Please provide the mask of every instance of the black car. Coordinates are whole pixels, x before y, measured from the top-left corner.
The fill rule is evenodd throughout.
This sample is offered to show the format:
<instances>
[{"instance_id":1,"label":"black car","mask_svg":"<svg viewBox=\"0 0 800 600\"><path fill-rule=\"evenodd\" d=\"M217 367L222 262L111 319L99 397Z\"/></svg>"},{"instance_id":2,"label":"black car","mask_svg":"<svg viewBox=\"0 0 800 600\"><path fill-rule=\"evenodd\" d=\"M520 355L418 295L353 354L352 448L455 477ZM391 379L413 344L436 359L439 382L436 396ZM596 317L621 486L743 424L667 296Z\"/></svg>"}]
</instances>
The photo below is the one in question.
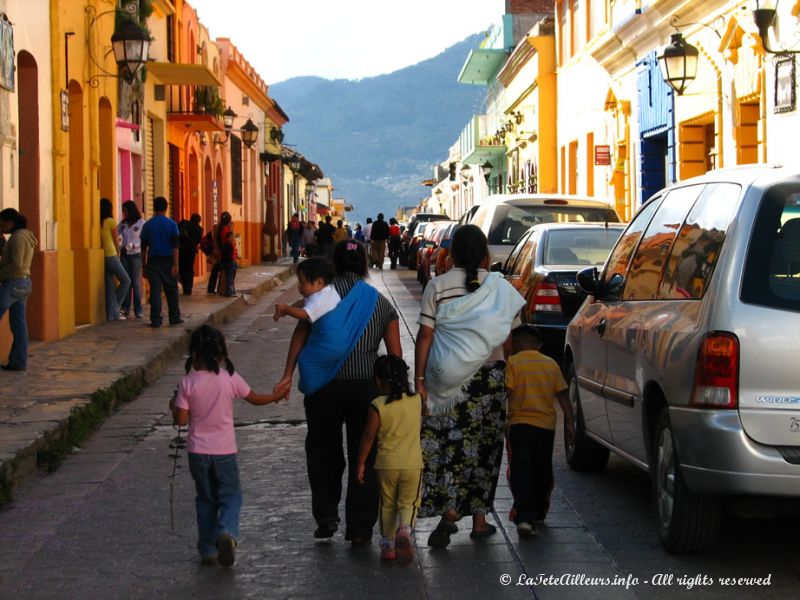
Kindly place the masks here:
<instances>
[{"instance_id":1,"label":"black car","mask_svg":"<svg viewBox=\"0 0 800 600\"><path fill-rule=\"evenodd\" d=\"M401 247L399 261L402 266L408 266L413 269L416 269L416 250L413 251L413 257L409 246L410 242L414 237L416 228L419 223L440 220L449 220L448 216L443 214L429 213L419 213L413 215L401 237Z\"/></svg>"},{"instance_id":2,"label":"black car","mask_svg":"<svg viewBox=\"0 0 800 600\"><path fill-rule=\"evenodd\" d=\"M561 363L567 326L587 296L577 284L576 273L588 266L602 266L625 227L619 223L547 223L533 226L523 234L503 265L495 263L492 270L501 270L505 277L527 300L521 312L522 321L536 326L542 341L542 352Z\"/></svg>"}]
</instances>

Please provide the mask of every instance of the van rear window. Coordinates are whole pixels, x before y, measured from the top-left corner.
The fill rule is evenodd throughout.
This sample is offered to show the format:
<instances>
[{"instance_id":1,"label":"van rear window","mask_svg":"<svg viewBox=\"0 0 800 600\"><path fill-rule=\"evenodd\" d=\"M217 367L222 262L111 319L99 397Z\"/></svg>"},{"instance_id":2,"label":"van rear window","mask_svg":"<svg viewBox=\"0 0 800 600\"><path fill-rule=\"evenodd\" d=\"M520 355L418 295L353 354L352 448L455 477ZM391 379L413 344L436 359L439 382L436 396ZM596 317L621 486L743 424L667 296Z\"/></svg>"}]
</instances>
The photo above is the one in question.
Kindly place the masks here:
<instances>
[{"instance_id":1,"label":"van rear window","mask_svg":"<svg viewBox=\"0 0 800 600\"><path fill-rule=\"evenodd\" d=\"M605 207L544 206L515 206L508 204L501 204L496 207L491 228L489 232L488 241L489 245L514 245L531 226L542 223L599 222L619 222L618 217L613 209Z\"/></svg>"},{"instance_id":2,"label":"van rear window","mask_svg":"<svg viewBox=\"0 0 800 600\"><path fill-rule=\"evenodd\" d=\"M773 187L764 194L752 231L745 267L741 296L742 301L771 307L800 311L800 186L787 184Z\"/></svg>"}]
</instances>

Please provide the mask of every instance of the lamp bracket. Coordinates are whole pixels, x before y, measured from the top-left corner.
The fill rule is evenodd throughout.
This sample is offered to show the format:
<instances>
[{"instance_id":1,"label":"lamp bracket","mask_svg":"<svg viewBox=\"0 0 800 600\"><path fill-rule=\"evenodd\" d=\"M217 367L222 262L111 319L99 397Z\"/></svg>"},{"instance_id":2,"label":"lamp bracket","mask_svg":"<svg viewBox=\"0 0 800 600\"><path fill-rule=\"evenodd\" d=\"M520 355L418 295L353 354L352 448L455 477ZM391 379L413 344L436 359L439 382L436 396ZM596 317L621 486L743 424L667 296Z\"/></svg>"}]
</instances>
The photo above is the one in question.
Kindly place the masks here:
<instances>
[{"instance_id":1,"label":"lamp bracket","mask_svg":"<svg viewBox=\"0 0 800 600\"><path fill-rule=\"evenodd\" d=\"M680 32L680 27L696 26L700 26L708 29L715 33L720 40L722 39L722 35L721 31L725 29L725 20L724 16L720 15L714 18L711 25L700 22L680 23L680 17L678 14L674 14L669 21L670 26L674 28L678 32Z\"/></svg>"},{"instance_id":2,"label":"lamp bracket","mask_svg":"<svg viewBox=\"0 0 800 600\"><path fill-rule=\"evenodd\" d=\"M111 78L122 79L131 83L127 78L110 72L103 68L95 58L92 51L92 45L89 40L92 28L100 18L111 14L116 14L117 8L99 13L94 5L88 5L83 8L90 19L87 26L86 33L86 38L87 53L91 61L101 73L93 76L86 82L93 88L98 88L100 84L100 78ZM138 13L139 7L138 0L130 0L121 4L118 8L124 12L130 15L134 15ZM113 52L113 49L106 52L103 57L104 59Z\"/></svg>"}]
</instances>

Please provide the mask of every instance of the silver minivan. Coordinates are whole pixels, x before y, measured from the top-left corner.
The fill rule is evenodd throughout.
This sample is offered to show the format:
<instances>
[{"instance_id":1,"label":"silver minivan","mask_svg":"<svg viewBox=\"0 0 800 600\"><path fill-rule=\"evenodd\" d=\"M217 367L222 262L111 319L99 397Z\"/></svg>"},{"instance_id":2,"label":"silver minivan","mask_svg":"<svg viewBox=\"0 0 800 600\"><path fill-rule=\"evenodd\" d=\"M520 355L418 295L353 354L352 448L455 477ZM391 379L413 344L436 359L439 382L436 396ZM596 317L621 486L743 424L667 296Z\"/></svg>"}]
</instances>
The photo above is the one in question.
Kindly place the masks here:
<instances>
[{"instance_id":1,"label":"silver minivan","mask_svg":"<svg viewBox=\"0 0 800 600\"><path fill-rule=\"evenodd\" d=\"M800 332L800 170L762 166L715 171L663 190L643 205L620 238L601 271L587 268L578 274L578 283L590 294L568 327L564 354L570 393L577 420L576 443L567 447L567 461L576 470L598 470L606 466L609 450L651 473L659 539L669 552L698 553L712 548L719 529L723 495L757 495L800 497L800 372L797 355Z\"/></svg>"},{"instance_id":2,"label":"silver minivan","mask_svg":"<svg viewBox=\"0 0 800 600\"><path fill-rule=\"evenodd\" d=\"M490 196L478 206L469 222L481 228L488 240L492 263L505 260L522 235L532 226L543 223L619 222L619 217L608 203L585 197L550 194L523 194L499 194Z\"/></svg>"}]
</instances>

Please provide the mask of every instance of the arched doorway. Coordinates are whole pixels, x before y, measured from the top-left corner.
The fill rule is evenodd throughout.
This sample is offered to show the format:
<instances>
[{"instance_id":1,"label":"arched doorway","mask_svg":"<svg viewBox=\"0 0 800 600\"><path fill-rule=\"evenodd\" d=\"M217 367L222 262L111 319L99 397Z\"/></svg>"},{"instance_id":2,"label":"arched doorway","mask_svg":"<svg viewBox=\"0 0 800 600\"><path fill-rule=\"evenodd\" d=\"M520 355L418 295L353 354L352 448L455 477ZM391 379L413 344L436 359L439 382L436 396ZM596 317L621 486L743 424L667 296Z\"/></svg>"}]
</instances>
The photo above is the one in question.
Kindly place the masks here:
<instances>
[{"instance_id":1,"label":"arched doorway","mask_svg":"<svg viewBox=\"0 0 800 600\"><path fill-rule=\"evenodd\" d=\"M99 180L101 197L107 198L115 204L120 204L113 201L116 196L114 188L114 178L115 134L114 119L112 106L110 102L106 97L102 97L99 101L99 130L100 152Z\"/></svg>"},{"instance_id":2,"label":"arched doorway","mask_svg":"<svg viewBox=\"0 0 800 600\"><path fill-rule=\"evenodd\" d=\"M57 302L46 302L45 288L52 298L57 298L57 279L54 287L50 281L45 287L45 267L42 260L43 251L47 249L48 240L43 239L41 224L40 203L40 163L38 83L38 67L35 59L29 52L21 51L18 55L18 89L17 93L19 129L18 133L19 151L18 171L19 191L19 211L28 218L28 227L36 236L39 241L38 251L32 267L33 291L28 303L28 319L30 335L33 339L47 339L45 322L49 319L56 326ZM54 306L55 314L49 314Z\"/></svg>"},{"instance_id":3,"label":"arched doorway","mask_svg":"<svg viewBox=\"0 0 800 600\"><path fill-rule=\"evenodd\" d=\"M223 186L223 174L221 165L217 165L216 171L215 184L213 203L213 221L214 223L218 222L219 216L222 211L221 207L224 187Z\"/></svg>"},{"instance_id":4,"label":"arched doorway","mask_svg":"<svg viewBox=\"0 0 800 600\"><path fill-rule=\"evenodd\" d=\"M214 207L213 186L214 188L213 169L210 158L207 157L205 161L204 170L204 184L203 188L204 192L204 201L203 222L206 229L210 229L213 224Z\"/></svg>"}]
</instances>

